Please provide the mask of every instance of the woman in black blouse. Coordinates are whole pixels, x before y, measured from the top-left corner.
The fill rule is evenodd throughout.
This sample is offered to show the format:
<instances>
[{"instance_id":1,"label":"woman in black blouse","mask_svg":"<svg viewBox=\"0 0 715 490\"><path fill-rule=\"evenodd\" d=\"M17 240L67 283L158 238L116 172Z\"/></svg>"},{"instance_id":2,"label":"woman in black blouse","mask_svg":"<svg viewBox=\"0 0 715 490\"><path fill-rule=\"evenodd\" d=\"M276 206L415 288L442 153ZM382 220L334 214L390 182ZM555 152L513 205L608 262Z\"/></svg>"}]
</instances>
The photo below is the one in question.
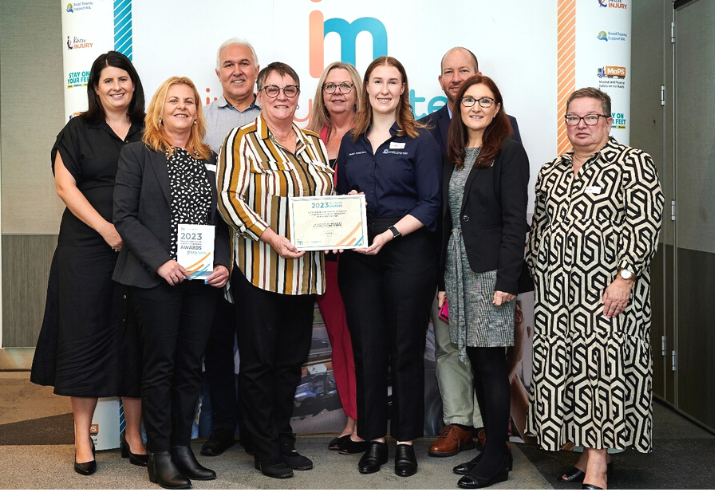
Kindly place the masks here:
<instances>
[{"instance_id":1,"label":"woman in black blouse","mask_svg":"<svg viewBox=\"0 0 715 490\"><path fill-rule=\"evenodd\" d=\"M67 206L62 218L57 248L51 265L45 314L32 365L31 382L53 387L56 394L71 397L75 428L75 471L86 476L95 472L94 446L90 438L90 426L98 397L123 396L126 429L122 437L122 452L135 465L146 465L147 457L140 434L141 402L139 396L137 345L129 341L118 362L119 347L127 332L117 330L116 325L127 325L117 321L122 301L120 292L112 280L112 275L123 241L112 223L112 194L120 151L127 143L141 140L144 115L144 96L141 81L130 60L121 53L111 51L99 56L92 65L87 87L88 110L71 119L59 134L51 152L51 158L57 193Z\"/></svg>"},{"instance_id":2,"label":"woman in black blouse","mask_svg":"<svg viewBox=\"0 0 715 490\"><path fill-rule=\"evenodd\" d=\"M114 274L114 280L130 287L143 343L142 403L147 436L149 479L165 488L190 488L190 479L205 480L215 479L215 473L199 464L190 447L191 429L201 384L201 361L213 321L217 302L229 276L230 255L227 228L216 212L215 171L215 155L203 141L205 129L199 94L189 78L171 77L159 87L149 106L143 141L128 145L121 153L114 194L114 224L127 245L120 254ZM178 227L182 224L215 226L213 272L204 279L192 280L189 264L177 263L177 249L181 239Z\"/></svg>"},{"instance_id":3,"label":"woman in black blouse","mask_svg":"<svg viewBox=\"0 0 715 490\"><path fill-rule=\"evenodd\" d=\"M423 358L430 305L434 289L436 273L432 235L440 208L441 157L437 145L430 133L415 122L411 111L406 73L401 63L392 57L380 57L370 64L364 76L363 96L354 130L343 137L338 156L338 194L361 192L366 196L370 247L344 253L340 258L339 285L344 300L355 360L359 438L371 441L358 466L360 473L375 473L387 460L388 366L391 370L393 400L390 433L397 441L395 473L400 476L412 476L418 469L411 441L423 435L424 377Z\"/></svg>"}]
</instances>

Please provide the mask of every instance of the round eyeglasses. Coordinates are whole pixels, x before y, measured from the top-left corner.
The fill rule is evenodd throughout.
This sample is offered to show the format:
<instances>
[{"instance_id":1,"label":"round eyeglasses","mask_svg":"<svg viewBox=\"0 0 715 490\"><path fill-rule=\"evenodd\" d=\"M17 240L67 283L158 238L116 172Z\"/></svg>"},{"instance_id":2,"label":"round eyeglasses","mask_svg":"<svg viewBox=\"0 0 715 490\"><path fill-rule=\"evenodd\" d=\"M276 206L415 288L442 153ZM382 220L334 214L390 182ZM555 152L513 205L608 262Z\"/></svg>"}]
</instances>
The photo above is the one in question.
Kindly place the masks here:
<instances>
[{"instance_id":1,"label":"round eyeglasses","mask_svg":"<svg viewBox=\"0 0 715 490\"><path fill-rule=\"evenodd\" d=\"M587 126L593 126L597 124L600 117L608 118L609 116L601 114L588 114L582 117L574 115L568 115L564 116L567 126L577 126L582 119Z\"/></svg>"},{"instance_id":2,"label":"round eyeglasses","mask_svg":"<svg viewBox=\"0 0 715 490\"><path fill-rule=\"evenodd\" d=\"M354 86L353 83L344 82L337 84L329 82L323 84L323 91L328 94L334 94L338 90L340 94L346 94L351 92Z\"/></svg>"},{"instance_id":3,"label":"round eyeglasses","mask_svg":"<svg viewBox=\"0 0 715 490\"><path fill-rule=\"evenodd\" d=\"M495 101L495 99L488 97L484 97L477 99L473 97L469 96L461 97L461 102L462 106L469 108L474 106L477 102L480 107L486 109L492 106Z\"/></svg>"},{"instance_id":4,"label":"round eyeglasses","mask_svg":"<svg viewBox=\"0 0 715 490\"><path fill-rule=\"evenodd\" d=\"M298 85L287 85L284 87L280 87L276 85L267 85L259 89L264 91L267 96L271 98L277 98L281 90L282 90L285 96L289 98L293 98L299 93L300 89Z\"/></svg>"}]
</instances>

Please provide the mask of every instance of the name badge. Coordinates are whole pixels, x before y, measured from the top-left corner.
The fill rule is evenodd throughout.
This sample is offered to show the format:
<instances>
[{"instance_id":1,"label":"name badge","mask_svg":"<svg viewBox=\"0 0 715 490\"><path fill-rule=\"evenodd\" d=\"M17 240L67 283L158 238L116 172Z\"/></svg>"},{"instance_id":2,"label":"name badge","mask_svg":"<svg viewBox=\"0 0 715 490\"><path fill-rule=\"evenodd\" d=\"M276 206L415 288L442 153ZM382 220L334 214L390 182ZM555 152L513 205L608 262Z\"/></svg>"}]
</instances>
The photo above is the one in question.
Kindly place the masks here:
<instances>
[{"instance_id":1,"label":"name badge","mask_svg":"<svg viewBox=\"0 0 715 490\"><path fill-rule=\"evenodd\" d=\"M404 149L406 144L407 143L401 142L403 143L397 142L391 142L389 148L392 149Z\"/></svg>"},{"instance_id":2,"label":"name badge","mask_svg":"<svg viewBox=\"0 0 715 490\"><path fill-rule=\"evenodd\" d=\"M599 186L588 186L587 188L586 186L585 192L588 194L600 194L601 192L601 187Z\"/></svg>"}]
</instances>

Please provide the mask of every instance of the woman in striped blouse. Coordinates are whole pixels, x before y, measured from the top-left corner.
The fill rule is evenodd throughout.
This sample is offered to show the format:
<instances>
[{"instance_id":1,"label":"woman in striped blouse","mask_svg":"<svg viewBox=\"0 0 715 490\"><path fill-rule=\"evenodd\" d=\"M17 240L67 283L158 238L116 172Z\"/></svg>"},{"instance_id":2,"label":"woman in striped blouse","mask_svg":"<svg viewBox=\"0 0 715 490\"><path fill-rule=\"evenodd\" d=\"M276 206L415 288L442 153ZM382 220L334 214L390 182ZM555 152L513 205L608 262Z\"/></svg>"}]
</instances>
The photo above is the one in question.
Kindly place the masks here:
<instances>
[{"instance_id":1,"label":"woman in striped blouse","mask_svg":"<svg viewBox=\"0 0 715 490\"><path fill-rule=\"evenodd\" d=\"M332 173L325 148L317 134L297 127L293 122L300 91L298 75L289 65L274 61L260 72L257 79L258 97L263 112L255 121L230 132L221 149L217 173L220 211L233 230L235 263L231 283L238 321L238 342L240 357L240 375L245 423L255 442L255 467L268 476L278 478L292 477L294 470L308 470L313 466L309 459L297 453L290 423L294 394L301 377L301 367L310 349L315 294L324 294L323 253L299 251L291 244L288 219L288 201L291 196L327 195L333 192Z\"/></svg>"}]
</instances>

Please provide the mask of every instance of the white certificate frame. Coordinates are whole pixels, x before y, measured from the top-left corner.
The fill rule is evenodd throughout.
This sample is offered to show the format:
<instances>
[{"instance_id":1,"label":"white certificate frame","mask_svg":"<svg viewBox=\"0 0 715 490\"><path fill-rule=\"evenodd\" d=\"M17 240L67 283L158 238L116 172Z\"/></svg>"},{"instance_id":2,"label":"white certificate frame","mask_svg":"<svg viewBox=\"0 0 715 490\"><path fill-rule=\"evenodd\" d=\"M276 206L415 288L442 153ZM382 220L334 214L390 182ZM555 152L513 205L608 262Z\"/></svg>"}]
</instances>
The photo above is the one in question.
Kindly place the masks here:
<instances>
[{"instance_id":1,"label":"white certificate frame","mask_svg":"<svg viewBox=\"0 0 715 490\"><path fill-rule=\"evenodd\" d=\"M289 198L289 213L291 242L299 251L321 251L337 249L368 248L368 237L365 195L361 194L352 195L304 196Z\"/></svg>"}]
</instances>

